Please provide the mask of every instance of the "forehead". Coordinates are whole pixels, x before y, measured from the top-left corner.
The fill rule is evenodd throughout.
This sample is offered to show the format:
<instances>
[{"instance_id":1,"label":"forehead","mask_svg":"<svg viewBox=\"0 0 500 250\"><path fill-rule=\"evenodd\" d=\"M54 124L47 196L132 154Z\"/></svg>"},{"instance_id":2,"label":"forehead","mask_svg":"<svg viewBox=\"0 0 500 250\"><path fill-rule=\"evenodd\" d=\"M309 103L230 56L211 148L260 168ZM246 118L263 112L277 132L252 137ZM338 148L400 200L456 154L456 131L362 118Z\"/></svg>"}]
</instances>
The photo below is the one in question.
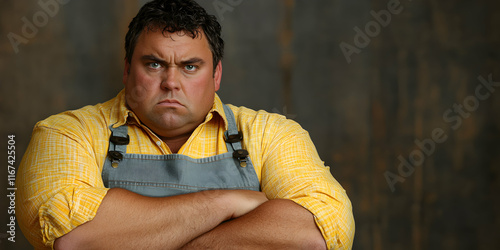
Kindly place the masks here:
<instances>
[{"instance_id":1,"label":"forehead","mask_svg":"<svg viewBox=\"0 0 500 250\"><path fill-rule=\"evenodd\" d=\"M181 56L193 56L193 54L199 57L204 56L211 56L211 50L207 39L202 30L199 30L195 37L193 39L192 34L184 31L174 32L164 32L160 29L145 29L140 35L136 44L134 56L136 55L153 54L168 56L172 55Z\"/></svg>"}]
</instances>

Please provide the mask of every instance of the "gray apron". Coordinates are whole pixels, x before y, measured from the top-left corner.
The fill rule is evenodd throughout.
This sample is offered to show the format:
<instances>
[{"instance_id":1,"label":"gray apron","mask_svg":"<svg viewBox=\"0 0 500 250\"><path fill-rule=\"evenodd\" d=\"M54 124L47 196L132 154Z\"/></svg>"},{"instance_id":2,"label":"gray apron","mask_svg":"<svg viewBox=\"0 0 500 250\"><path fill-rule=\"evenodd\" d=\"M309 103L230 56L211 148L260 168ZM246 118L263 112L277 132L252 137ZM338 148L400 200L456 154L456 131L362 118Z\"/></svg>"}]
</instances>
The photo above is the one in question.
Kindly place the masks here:
<instances>
[{"instance_id":1,"label":"gray apron","mask_svg":"<svg viewBox=\"0 0 500 250\"><path fill-rule=\"evenodd\" d=\"M254 168L247 151L241 147L242 134L238 131L233 113L230 108L224 105L224 110L228 123L228 129L225 133L225 139L228 152L210 157L197 159L179 154L158 155L138 154L126 154L126 148L129 143L128 126L124 125L116 128L110 127L111 133L108 155L103 167L102 176L104 184L107 188L122 188L143 195L153 197L163 197L216 189L244 189L260 191L260 184Z\"/></svg>"}]
</instances>

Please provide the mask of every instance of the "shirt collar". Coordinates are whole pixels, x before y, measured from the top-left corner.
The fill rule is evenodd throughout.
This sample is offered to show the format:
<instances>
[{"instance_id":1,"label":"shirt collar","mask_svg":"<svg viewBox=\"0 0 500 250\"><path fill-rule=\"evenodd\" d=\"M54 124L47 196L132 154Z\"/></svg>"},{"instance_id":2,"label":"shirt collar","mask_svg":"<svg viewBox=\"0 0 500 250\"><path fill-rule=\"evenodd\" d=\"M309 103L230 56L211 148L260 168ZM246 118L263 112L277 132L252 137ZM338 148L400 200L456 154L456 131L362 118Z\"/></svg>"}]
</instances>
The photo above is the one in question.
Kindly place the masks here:
<instances>
[{"instance_id":1,"label":"shirt collar","mask_svg":"<svg viewBox=\"0 0 500 250\"><path fill-rule=\"evenodd\" d=\"M111 113L110 121L114 128L121 126L127 123L127 122L141 124L140 120L138 118L132 110L130 110L126 104L125 95L125 90L123 89L115 98L113 107ZM204 122L201 124L205 124L213 119L214 114L216 114L223 119L224 125L226 131L228 129L228 125L226 116L225 116L223 104L221 100L217 94L215 94L214 101L212 108L207 115Z\"/></svg>"},{"instance_id":2,"label":"shirt collar","mask_svg":"<svg viewBox=\"0 0 500 250\"><path fill-rule=\"evenodd\" d=\"M215 94L213 107L212 108L207 115L205 119L205 123L209 121L213 118L213 114L215 113L219 115L222 119L224 123L224 127L226 131L228 129L228 125L227 118L224 111L224 105L221 100L219 96L216 94Z\"/></svg>"}]
</instances>

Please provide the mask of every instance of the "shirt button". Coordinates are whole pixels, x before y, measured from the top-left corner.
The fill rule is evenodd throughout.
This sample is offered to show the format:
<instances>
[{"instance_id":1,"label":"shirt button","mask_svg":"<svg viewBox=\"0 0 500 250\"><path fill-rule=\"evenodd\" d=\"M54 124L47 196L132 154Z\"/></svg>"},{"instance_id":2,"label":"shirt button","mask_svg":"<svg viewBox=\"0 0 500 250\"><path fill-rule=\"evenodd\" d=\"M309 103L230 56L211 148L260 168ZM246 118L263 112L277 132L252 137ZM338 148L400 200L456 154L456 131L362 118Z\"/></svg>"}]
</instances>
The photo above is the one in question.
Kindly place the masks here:
<instances>
[{"instance_id":1,"label":"shirt button","mask_svg":"<svg viewBox=\"0 0 500 250\"><path fill-rule=\"evenodd\" d=\"M159 147L161 145L161 141L157 141L156 143Z\"/></svg>"}]
</instances>

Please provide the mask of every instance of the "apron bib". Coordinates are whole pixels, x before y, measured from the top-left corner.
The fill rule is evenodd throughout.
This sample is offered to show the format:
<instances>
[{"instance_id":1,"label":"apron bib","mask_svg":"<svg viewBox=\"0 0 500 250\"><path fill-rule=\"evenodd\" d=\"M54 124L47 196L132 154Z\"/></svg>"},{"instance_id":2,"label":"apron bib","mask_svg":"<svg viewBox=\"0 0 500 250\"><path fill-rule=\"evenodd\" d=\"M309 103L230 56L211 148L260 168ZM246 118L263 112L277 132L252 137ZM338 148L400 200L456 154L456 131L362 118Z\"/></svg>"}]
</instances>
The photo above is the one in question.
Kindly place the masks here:
<instances>
[{"instance_id":1,"label":"apron bib","mask_svg":"<svg viewBox=\"0 0 500 250\"><path fill-rule=\"evenodd\" d=\"M260 191L260 184L254 168L247 151L241 148L242 133L237 130L234 115L229 107L224 104L224 110L228 123L228 129L225 133L225 139L228 152L210 157L197 159L179 154L160 155L138 154L126 154L126 148L129 143L128 126L124 125L116 128L110 127L111 133L108 155L103 167L102 178L106 188L122 188L145 196L156 197L163 197L216 189L244 189Z\"/></svg>"}]
</instances>

